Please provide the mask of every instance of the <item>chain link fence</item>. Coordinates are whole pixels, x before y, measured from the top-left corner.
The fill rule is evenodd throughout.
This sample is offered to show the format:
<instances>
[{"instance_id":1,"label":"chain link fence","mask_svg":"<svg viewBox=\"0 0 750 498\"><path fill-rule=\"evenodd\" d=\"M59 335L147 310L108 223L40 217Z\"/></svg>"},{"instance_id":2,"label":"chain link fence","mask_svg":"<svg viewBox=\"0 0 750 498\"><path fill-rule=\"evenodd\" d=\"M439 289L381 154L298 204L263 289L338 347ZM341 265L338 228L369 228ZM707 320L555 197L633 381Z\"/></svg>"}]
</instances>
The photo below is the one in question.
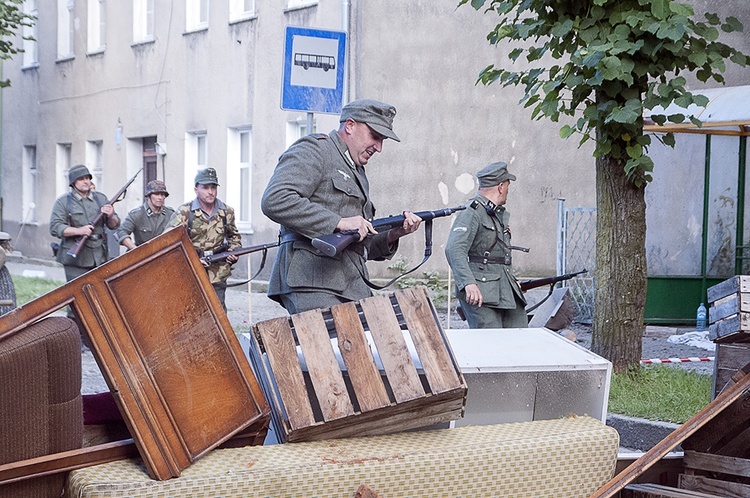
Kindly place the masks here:
<instances>
[{"instance_id":1,"label":"chain link fence","mask_svg":"<svg viewBox=\"0 0 750 498\"><path fill-rule=\"evenodd\" d=\"M575 321L588 324L592 323L594 310L594 284L596 229L596 217L597 213L595 208L566 208L564 199L558 199L558 221L557 270L558 274L572 273L587 269L588 273L582 274L564 282L564 286L568 287L577 307L577 315Z\"/></svg>"}]
</instances>

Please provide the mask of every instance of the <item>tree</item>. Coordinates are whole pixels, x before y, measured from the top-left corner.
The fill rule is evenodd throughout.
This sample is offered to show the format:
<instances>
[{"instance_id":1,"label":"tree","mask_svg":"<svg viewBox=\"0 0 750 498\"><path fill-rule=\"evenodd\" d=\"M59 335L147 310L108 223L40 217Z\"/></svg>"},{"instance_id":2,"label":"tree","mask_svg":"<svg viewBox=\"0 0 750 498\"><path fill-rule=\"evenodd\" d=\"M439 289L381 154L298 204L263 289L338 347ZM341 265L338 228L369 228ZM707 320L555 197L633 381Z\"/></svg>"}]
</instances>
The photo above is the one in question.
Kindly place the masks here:
<instances>
[{"instance_id":1,"label":"tree","mask_svg":"<svg viewBox=\"0 0 750 498\"><path fill-rule=\"evenodd\" d=\"M9 59L14 55L23 50L14 47L11 37L20 29L24 26L31 26L35 19L34 17L22 11L21 6L24 0L0 0L0 59L5 60ZM11 81L7 80L0 80L0 88L9 86Z\"/></svg>"},{"instance_id":2,"label":"tree","mask_svg":"<svg viewBox=\"0 0 750 498\"><path fill-rule=\"evenodd\" d=\"M705 14L705 21L697 22L692 6L671 0L460 0L459 5L469 3L476 9L497 14L501 20L486 37L491 44L511 43L509 59L515 63L525 53L526 68L514 72L491 64L481 71L478 81L486 85L494 83L524 87L523 106L532 108L531 119L547 118L555 122L570 117L560 130L561 137L581 136L579 146L593 138L596 167L597 215L595 293L592 350L613 362L616 372L639 363L646 291L645 210L644 192L653 170L653 161L646 155L653 137L644 134L643 110L676 105L685 109L692 104L706 106L707 98L688 92L683 72L694 72L698 80L722 82L727 59L743 66L749 61L744 54L718 40L720 32L742 31L742 24L732 16L723 21L716 14ZM680 122L688 119L684 113L653 116L655 123ZM672 147L675 143L673 134L666 134L657 138Z\"/></svg>"}]
</instances>

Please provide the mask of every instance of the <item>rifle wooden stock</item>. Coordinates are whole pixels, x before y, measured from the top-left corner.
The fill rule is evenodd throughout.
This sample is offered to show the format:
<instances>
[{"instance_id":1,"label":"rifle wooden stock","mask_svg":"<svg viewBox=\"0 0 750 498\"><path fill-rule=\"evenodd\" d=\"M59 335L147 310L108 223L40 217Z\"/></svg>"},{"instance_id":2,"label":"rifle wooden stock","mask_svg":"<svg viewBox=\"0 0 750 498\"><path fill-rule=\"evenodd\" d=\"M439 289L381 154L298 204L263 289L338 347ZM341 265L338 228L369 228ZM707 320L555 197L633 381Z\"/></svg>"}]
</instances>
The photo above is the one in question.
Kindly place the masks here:
<instances>
[{"instance_id":1,"label":"rifle wooden stock","mask_svg":"<svg viewBox=\"0 0 750 498\"><path fill-rule=\"evenodd\" d=\"M312 245L329 257L333 257L340 253L352 243L359 241L360 237L358 231L343 231L312 239ZM403 214L370 220L374 229L379 232L389 230L401 226L405 219ZM456 206L458 207L447 208L435 211L429 211L415 212L423 221L427 221L442 217L449 216L455 212L466 209L466 206Z\"/></svg>"},{"instance_id":2,"label":"rifle wooden stock","mask_svg":"<svg viewBox=\"0 0 750 498\"><path fill-rule=\"evenodd\" d=\"M204 256L200 260L209 265L225 260L227 257L232 255L239 256L279 246L279 242L263 244L253 246L243 247L237 249Z\"/></svg>"},{"instance_id":3,"label":"rifle wooden stock","mask_svg":"<svg viewBox=\"0 0 750 498\"><path fill-rule=\"evenodd\" d=\"M141 168L136 173L106 204L113 205L120 200L120 197L125 193L127 189L134 181L143 168ZM67 252L68 255L75 258L78 254L86 241L91 235L81 235ZM95 227L100 223L101 223L105 215L100 211L92 222L91 225Z\"/></svg>"},{"instance_id":4,"label":"rifle wooden stock","mask_svg":"<svg viewBox=\"0 0 750 498\"><path fill-rule=\"evenodd\" d=\"M546 285L553 285L558 282L571 279L576 276L580 274L587 273L586 268L581 271L562 275L522 281L520 283L521 290L525 292L525 291Z\"/></svg>"}]
</instances>

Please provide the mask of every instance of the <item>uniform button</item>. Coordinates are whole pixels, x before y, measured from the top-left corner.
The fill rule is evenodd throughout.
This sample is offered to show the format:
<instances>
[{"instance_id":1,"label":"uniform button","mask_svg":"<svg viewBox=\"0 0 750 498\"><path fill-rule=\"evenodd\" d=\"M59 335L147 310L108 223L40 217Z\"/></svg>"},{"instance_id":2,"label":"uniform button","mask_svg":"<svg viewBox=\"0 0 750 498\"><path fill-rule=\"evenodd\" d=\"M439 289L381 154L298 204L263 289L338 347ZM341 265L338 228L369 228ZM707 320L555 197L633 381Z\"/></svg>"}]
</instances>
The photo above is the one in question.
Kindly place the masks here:
<instances>
[{"instance_id":1,"label":"uniform button","mask_svg":"<svg viewBox=\"0 0 750 498\"><path fill-rule=\"evenodd\" d=\"M482 279L483 282L486 282L486 278L484 276Z\"/></svg>"}]
</instances>

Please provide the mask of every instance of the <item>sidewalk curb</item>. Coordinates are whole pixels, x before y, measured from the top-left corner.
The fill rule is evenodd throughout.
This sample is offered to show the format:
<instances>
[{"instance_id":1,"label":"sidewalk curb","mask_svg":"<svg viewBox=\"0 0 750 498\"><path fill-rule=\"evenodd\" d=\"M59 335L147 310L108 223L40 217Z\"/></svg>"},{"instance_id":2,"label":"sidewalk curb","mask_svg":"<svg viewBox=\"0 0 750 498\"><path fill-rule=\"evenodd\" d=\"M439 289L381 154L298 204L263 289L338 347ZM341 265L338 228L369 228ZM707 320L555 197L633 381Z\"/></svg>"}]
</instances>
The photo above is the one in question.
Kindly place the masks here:
<instances>
[{"instance_id":1,"label":"sidewalk curb","mask_svg":"<svg viewBox=\"0 0 750 498\"><path fill-rule=\"evenodd\" d=\"M620 435L620 447L641 451L645 452L649 450L679 427L681 425L670 423L650 420L609 413L607 415L606 425L615 428ZM682 451L680 447L678 446L671 451Z\"/></svg>"}]
</instances>

